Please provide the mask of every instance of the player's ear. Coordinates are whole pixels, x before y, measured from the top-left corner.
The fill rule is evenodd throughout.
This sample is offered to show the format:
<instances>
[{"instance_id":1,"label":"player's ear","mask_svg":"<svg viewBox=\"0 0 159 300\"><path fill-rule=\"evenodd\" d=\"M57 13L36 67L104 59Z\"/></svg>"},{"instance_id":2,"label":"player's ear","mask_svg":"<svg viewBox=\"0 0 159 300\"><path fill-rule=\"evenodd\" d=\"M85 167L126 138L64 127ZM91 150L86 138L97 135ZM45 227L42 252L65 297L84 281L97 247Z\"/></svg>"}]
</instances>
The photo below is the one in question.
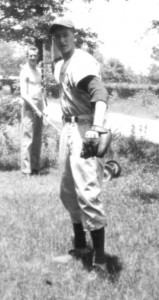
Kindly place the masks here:
<instances>
[{"instance_id":1,"label":"player's ear","mask_svg":"<svg viewBox=\"0 0 159 300\"><path fill-rule=\"evenodd\" d=\"M77 48L81 48L82 43L83 45L83 40L77 31L76 33L75 31L75 43Z\"/></svg>"}]
</instances>

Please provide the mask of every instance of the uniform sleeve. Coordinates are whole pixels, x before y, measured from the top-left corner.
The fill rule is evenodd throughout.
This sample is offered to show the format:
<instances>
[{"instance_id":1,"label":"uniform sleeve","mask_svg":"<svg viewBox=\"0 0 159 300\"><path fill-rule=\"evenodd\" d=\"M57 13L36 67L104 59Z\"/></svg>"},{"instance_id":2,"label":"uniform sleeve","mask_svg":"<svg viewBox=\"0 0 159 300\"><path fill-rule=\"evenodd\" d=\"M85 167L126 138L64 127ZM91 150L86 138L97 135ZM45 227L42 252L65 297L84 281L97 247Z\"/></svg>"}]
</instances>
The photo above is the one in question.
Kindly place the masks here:
<instances>
[{"instance_id":1,"label":"uniform sleeve","mask_svg":"<svg viewBox=\"0 0 159 300\"><path fill-rule=\"evenodd\" d=\"M78 87L88 93L90 97L92 104L93 102L102 101L108 104L108 93L105 87L105 86L98 77L92 76L88 76L79 82Z\"/></svg>"},{"instance_id":2,"label":"uniform sleeve","mask_svg":"<svg viewBox=\"0 0 159 300\"><path fill-rule=\"evenodd\" d=\"M93 56L86 52L81 50L77 50L77 53L75 54L71 63L71 76L70 80L73 85L77 86L81 80L88 77L89 76L94 76L100 79L100 67L99 63L95 60Z\"/></svg>"}]
</instances>

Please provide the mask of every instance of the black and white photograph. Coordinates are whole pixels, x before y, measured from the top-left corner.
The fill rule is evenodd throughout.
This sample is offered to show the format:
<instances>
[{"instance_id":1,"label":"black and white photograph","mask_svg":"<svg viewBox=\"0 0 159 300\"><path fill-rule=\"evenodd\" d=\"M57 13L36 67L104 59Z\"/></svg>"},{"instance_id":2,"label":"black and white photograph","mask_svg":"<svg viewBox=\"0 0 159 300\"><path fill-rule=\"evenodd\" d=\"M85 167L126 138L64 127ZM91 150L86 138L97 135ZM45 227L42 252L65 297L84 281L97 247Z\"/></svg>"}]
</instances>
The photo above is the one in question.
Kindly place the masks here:
<instances>
[{"instance_id":1,"label":"black and white photograph","mask_svg":"<svg viewBox=\"0 0 159 300\"><path fill-rule=\"evenodd\" d=\"M159 121L159 0L0 0L0 300L159 300Z\"/></svg>"}]
</instances>

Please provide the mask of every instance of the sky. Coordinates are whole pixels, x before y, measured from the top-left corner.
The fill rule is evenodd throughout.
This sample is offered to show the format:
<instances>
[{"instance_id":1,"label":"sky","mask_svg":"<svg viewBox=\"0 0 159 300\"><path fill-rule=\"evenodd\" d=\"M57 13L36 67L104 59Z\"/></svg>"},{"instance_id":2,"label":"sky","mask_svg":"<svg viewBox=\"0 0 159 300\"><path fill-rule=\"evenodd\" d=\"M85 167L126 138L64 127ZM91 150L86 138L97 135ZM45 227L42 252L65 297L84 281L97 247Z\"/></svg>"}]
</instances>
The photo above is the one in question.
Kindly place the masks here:
<instances>
[{"instance_id":1,"label":"sky","mask_svg":"<svg viewBox=\"0 0 159 300\"><path fill-rule=\"evenodd\" d=\"M152 20L159 20L159 0L109 0L109 2L102 0L94 0L91 5L86 4L79 0L74 0L69 5L70 12L69 14L74 22L76 27L80 28L82 27L86 28L87 27L98 33L99 39L104 43L100 46L100 50L106 60L110 58L117 58L127 67L131 67L136 74L141 74L145 75L148 73L150 65L156 62L151 57L152 51L152 47L158 44L159 46L159 33L155 30L148 30L151 28Z\"/></svg>"}]
</instances>

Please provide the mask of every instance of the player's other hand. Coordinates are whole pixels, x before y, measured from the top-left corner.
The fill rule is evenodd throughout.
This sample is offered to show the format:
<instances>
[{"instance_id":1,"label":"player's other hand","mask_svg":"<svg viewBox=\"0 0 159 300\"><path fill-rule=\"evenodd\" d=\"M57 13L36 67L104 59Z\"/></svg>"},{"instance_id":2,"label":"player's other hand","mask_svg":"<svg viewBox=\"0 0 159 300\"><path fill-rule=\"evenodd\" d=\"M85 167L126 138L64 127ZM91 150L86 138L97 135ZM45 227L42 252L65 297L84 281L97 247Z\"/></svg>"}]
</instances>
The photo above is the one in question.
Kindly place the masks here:
<instances>
[{"instance_id":1,"label":"player's other hand","mask_svg":"<svg viewBox=\"0 0 159 300\"><path fill-rule=\"evenodd\" d=\"M43 113L45 116L46 117L50 116L49 115L49 108L48 107L44 107Z\"/></svg>"}]
</instances>

